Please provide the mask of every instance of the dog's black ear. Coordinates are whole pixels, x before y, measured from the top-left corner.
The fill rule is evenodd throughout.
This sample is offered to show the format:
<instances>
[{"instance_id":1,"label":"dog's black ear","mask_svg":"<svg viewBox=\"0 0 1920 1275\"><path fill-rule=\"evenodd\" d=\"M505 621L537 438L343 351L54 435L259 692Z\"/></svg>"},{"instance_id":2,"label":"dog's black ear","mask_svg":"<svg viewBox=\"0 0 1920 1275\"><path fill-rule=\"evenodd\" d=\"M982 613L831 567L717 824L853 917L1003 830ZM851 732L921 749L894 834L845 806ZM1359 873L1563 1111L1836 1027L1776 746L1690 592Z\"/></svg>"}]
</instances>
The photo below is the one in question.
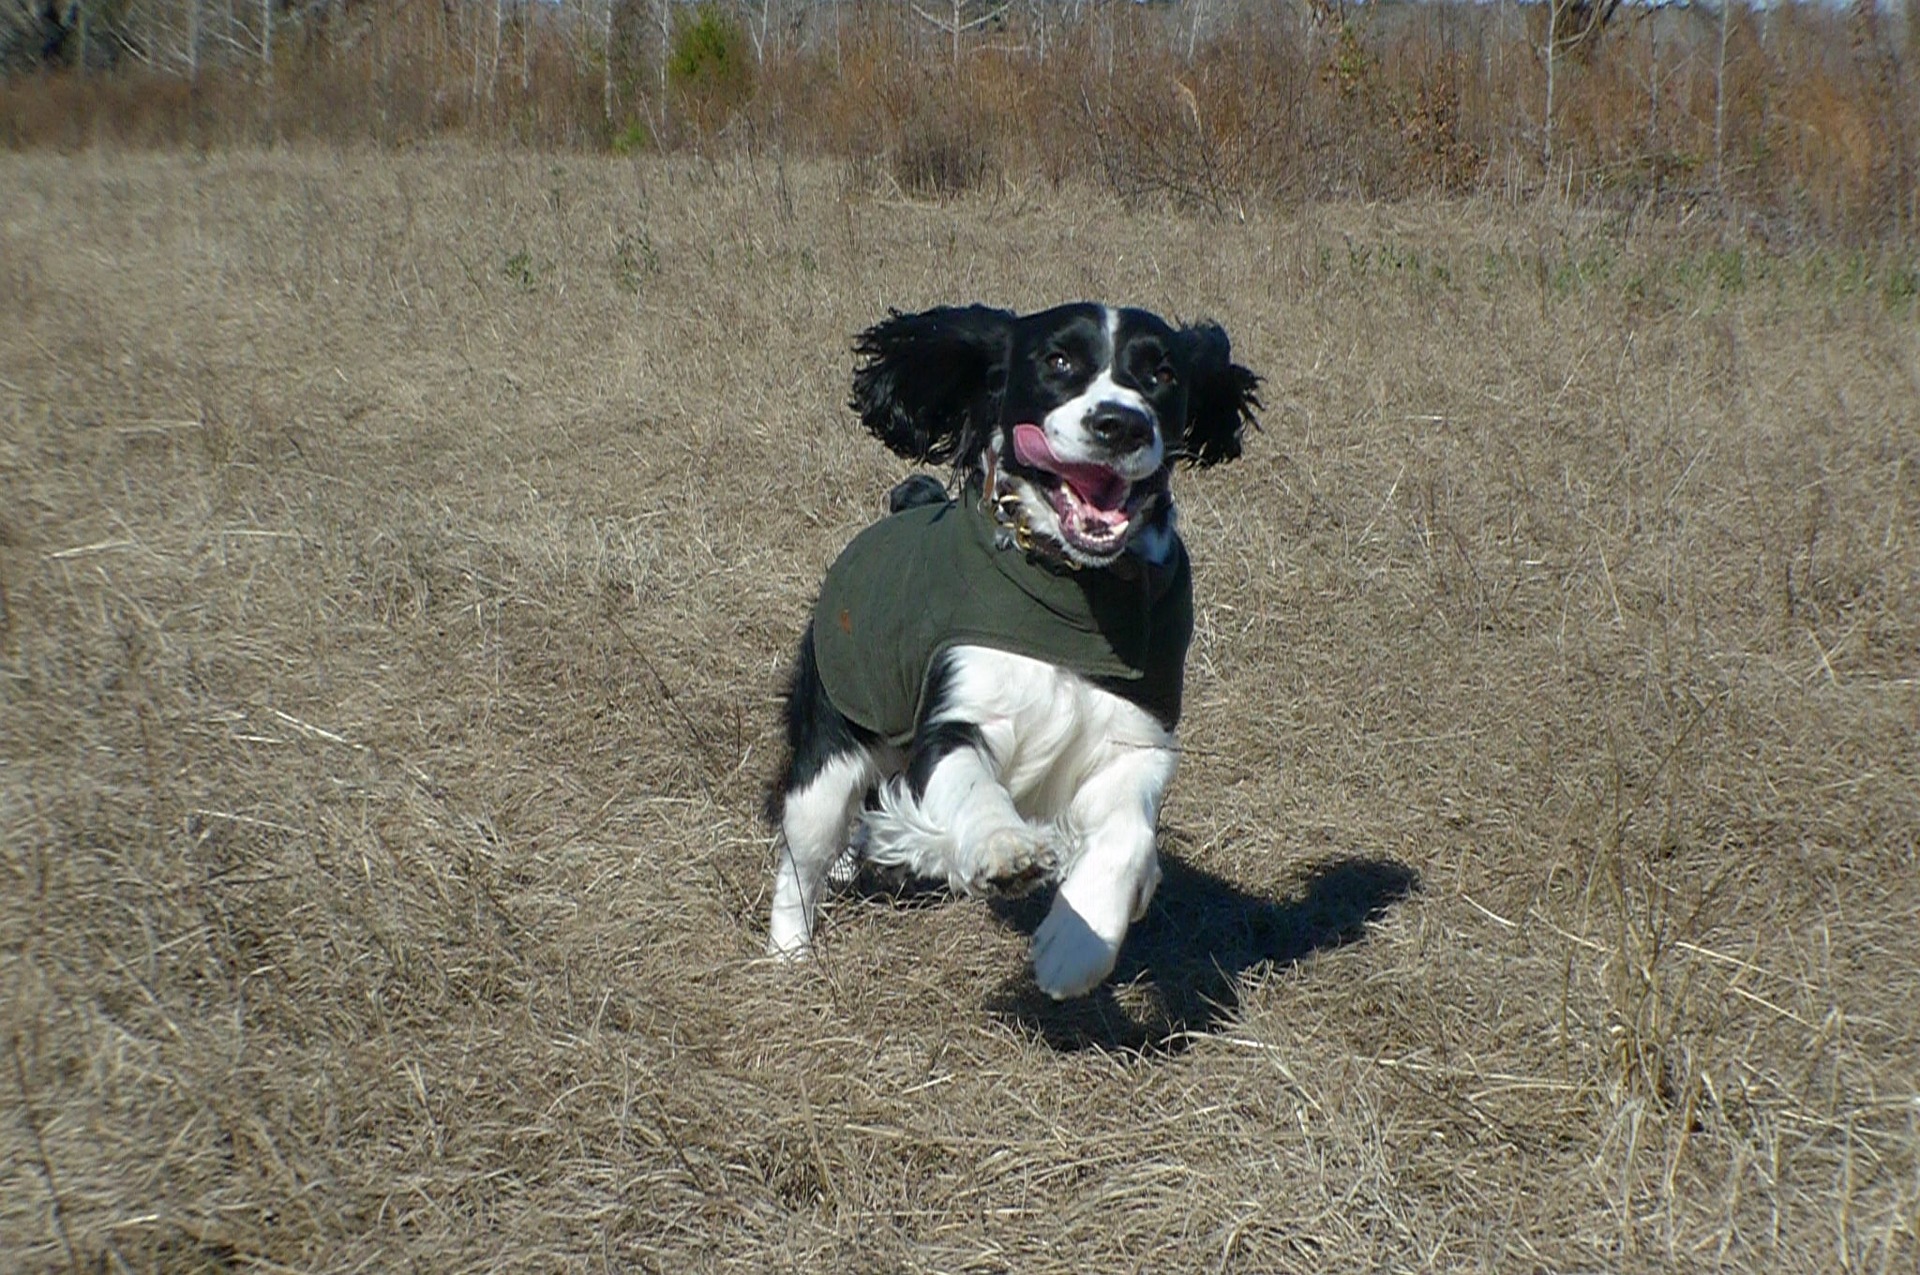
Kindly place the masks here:
<instances>
[{"instance_id":1,"label":"dog's black ear","mask_svg":"<svg viewBox=\"0 0 1920 1275\"><path fill-rule=\"evenodd\" d=\"M1257 391L1262 379L1247 368L1233 362L1228 334L1215 323L1200 323L1181 330L1188 351L1188 412L1181 457L1190 467L1205 467L1240 457L1243 434L1248 427L1259 428L1254 412L1262 406Z\"/></svg>"},{"instance_id":2,"label":"dog's black ear","mask_svg":"<svg viewBox=\"0 0 1920 1275\"><path fill-rule=\"evenodd\" d=\"M1008 346L1015 317L1010 311L977 306L937 308L909 316L894 310L889 318L858 335L853 348L860 361L854 373L850 404L866 428L896 454L916 462L942 463L976 453L997 421L997 399L1004 384Z\"/></svg>"}]
</instances>

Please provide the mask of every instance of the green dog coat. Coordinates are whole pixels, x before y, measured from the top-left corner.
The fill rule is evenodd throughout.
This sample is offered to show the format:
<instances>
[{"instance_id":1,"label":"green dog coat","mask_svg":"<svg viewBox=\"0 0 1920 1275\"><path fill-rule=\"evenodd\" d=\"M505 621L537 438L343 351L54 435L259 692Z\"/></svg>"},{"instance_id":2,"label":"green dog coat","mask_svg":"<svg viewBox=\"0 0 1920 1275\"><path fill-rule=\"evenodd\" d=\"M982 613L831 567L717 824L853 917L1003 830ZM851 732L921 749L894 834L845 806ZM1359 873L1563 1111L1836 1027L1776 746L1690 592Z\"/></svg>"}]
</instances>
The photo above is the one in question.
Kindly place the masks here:
<instances>
[{"instance_id":1,"label":"green dog coat","mask_svg":"<svg viewBox=\"0 0 1920 1275\"><path fill-rule=\"evenodd\" d=\"M1127 557L1120 568L1074 570L1005 543L977 488L970 487L961 500L910 508L873 524L856 536L828 571L814 612L812 631L818 672L831 703L849 720L897 745L910 741L933 667L941 653L959 644L980 646L1030 657L1075 672L1101 688L1139 705L1171 731L1179 720L1185 657L1193 625L1190 563L1177 536L1169 562L1155 566Z\"/></svg>"}]
</instances>

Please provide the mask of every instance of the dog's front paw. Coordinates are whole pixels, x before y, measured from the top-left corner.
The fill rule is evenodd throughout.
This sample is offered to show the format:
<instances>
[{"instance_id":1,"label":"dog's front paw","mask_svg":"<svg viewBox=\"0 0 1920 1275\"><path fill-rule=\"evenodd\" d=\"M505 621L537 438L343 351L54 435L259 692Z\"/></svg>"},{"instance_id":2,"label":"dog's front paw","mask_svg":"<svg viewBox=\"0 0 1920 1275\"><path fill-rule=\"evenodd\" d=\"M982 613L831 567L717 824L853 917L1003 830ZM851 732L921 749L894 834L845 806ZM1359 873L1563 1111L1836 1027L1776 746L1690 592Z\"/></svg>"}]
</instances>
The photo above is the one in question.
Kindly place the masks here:
<instances>
[{"instance_id":1,"label":"dog's front paw","mask_svg":"<svg viewBox=\"0 0 1920 1275\"><path fill-rule=\"evenodd\" d=\"M1064 894L1056 896L1049 915L1035 934L1032 957L1035 980L1040 989L1055 1000L1082 996L1093 990L1113 970L1124 934L1112 940L1100 934L1070 905Z\"/></svg>"},{"instance_id":2,"label":"dog's front paw","mask_svg":"<svg viewBox=\"0 0 1920 1275\"><path fill-rule=\"evenodd\" d=\"M997 829L983 838L976 851L972 871L960 885L970 894L990 893L1006 896L1020 896L1055 873L1058 867L1058 857L1049 833L1030 824Z\"/></svg>"},{"instance_id":3,"label":"dog's front paw","mask_svg":"<svg viewBox=\"0 0 1920 1275\"><path fill-rule=\"evenodd\" d=\"M811 953L811 930L806 913L797 907L776 905L771 922L766 950L767 955L783 962L796 962L806 959Z\"/></svg>"},{"instance_id":4,"label":"dog's front paw","mask_svg":"<svg viewBox=\"0 0 1920 1275\"><path fill-rule=\"evenodd\" d=\"M777 928L769 937L766 949L767 956L784 963L800 962L812 955L810 937L803 933L783 932Z\"/></svg>"}]
</instances>

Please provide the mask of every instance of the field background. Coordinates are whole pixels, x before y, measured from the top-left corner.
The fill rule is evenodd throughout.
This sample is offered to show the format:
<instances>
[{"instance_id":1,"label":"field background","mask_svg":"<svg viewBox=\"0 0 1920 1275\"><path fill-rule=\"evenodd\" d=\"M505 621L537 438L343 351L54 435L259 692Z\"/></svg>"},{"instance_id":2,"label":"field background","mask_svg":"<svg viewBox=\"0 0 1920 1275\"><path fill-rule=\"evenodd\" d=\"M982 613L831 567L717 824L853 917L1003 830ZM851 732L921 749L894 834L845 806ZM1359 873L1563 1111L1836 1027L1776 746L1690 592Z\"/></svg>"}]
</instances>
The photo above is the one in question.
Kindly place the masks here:
<instances>
[{"instance_id":1,"label":"field background","mask_svg":"<svg viewBox=\"0 0 1920 1275\"><path fill-rule=\"evenodd\" d=\"M1716 220L1771 246L1910 244L1920 232L1920 26L1902 0L1621 4L1621 0L1136 0L389 0L0 0L0 149L79 148L104 143L200 149L293 142L405 147L448 138L591 152L828 158L853 163L900 194L947 196L1035 178L1093 186L1132 204L1167 202L1230 217L1268 206L1474 193L1513 199L1545 191L1594 207Z\"/></svg>"},{"instance_id":2,"label":"field background","mask_svg":"<svg viewBox=\"0 0 1920 1275\"><path fill-rule=\"evenodd\" d=\"M6 1270L511 1271L1912 1271L1920 1255L1920 330L1911 251L1756 246L1686 217L1580 210L1548 197L1183 213L1079 184L1000 180L939 204L903 198L856 161L547 154L452 147L0 156L0 1231ZM1264 426L1238 464L1180 480L1200 604L1181 772L1164 822L1168 880L1106 993L1071 1007L1036 1000L1023 968L1029 909L845 898L828 909L818 961L798 969L761 961L771 851L756 808L776 760L775 691L817 575L902 472L847 416L848 337L887 309L977 298L1024 308L1086 295L1220 319L1266 382Z\"/></svg>"}]
</instances>

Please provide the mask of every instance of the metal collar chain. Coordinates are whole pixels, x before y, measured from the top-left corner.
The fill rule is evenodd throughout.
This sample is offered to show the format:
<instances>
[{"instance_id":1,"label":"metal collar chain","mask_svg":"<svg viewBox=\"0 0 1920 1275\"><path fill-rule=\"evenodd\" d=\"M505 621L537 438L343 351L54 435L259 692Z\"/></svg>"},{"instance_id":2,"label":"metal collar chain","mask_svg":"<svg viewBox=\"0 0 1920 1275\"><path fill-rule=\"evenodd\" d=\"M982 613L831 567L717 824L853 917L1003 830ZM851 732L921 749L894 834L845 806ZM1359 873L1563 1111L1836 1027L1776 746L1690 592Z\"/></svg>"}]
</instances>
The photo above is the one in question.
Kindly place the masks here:
<instances>
[{"instance_id":1,"label":"metal collar chain","mask_svg":"<svg viewBox=\"0 0 1920 1275\"><path fill-rule=\"evenodd\" d=\"M983 508L990 513L1003 535L1021 551L1049 563L1063 565L1074 571L1081 571L1084 565L1053 546L1036 538L1028 521L1018 493L1010 490L1001 490L998 483L997 454L989 448L985 454L985 480L982 497Z\"/></svg>"}]
</instances>

